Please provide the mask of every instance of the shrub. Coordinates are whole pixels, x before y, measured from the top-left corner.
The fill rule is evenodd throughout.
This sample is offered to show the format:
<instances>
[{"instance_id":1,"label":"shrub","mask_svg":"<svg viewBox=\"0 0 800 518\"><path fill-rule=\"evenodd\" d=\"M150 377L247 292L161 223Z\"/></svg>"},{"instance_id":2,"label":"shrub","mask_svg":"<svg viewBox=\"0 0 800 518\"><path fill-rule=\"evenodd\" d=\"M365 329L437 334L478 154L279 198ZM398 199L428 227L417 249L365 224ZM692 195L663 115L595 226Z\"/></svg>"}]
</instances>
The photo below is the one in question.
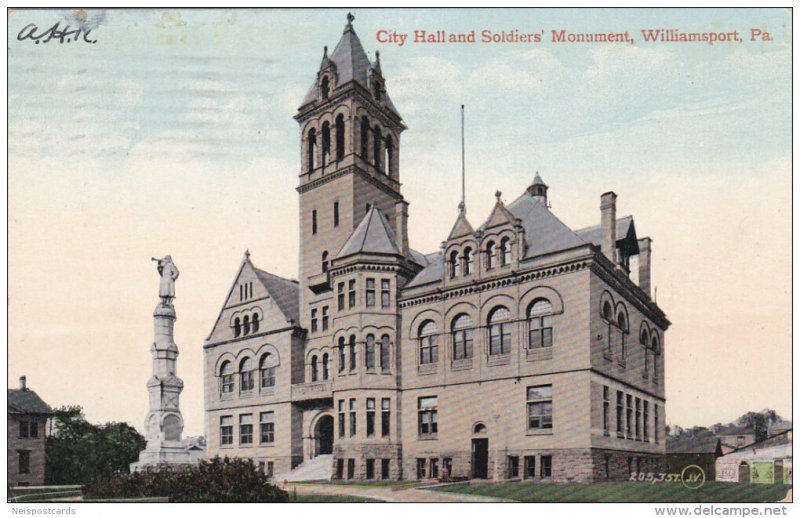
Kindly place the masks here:
<instances>
[{"instance_id":1,"label":"shrub","mask_svg":"<svg viewBox=\"0 0 800 518\"><path fill-rule=\"evenodd\" d=\"M289 502L289 496L287 492L269 483L268 478L256 468L251 459L233 459L216 457L209 461L201 461L197 466L179 467L161 466L140 471L130 474L103 479L85 487L84 492L87 498L118 498L169 497L172 502L217 502L246 502L250 503Z\"/></svg>"}]
</instances>

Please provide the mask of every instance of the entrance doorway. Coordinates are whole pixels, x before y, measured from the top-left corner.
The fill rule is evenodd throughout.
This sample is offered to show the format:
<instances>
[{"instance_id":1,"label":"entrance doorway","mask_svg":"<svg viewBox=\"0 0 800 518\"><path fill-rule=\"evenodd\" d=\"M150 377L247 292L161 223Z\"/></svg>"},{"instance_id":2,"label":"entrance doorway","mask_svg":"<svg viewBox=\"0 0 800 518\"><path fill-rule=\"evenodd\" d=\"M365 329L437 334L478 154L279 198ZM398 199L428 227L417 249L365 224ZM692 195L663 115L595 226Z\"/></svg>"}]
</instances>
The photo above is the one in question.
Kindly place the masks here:
<instances>
[{"instance_id":1,"label":"entrance doorway","mask_svg":"<svg viewBox=\"0 0 800 518\"><path fill-rule=\"evenodd\" d=\"M324 455L333 453L334 425L333 417L329 415L325 415L319 419L316 432L317 448L316 455Z\"/></svg>"},{"instance_id":2,"label":"entrance doorway","mask_svg":"<svg viewBox=\"0 0 800 518\"><path fill-rule=\"evenodd\" d=\"M488 479L488 439L472 439L472 462L473 470L472 477L479 479Z\"/></svg>"}]
</instances>

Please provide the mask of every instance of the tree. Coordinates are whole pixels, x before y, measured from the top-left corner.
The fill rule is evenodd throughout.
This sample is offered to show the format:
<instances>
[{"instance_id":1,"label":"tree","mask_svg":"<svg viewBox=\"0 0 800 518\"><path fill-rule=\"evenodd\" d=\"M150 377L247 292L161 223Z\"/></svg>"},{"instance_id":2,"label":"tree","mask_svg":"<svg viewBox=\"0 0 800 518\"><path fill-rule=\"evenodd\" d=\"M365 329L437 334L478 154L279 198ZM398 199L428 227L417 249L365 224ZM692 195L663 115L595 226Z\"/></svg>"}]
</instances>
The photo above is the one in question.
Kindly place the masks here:
<instances>
[{"instance_id":1,"label":"tree","mask_svg":"<svg viewBox=\"0 0 800 518\"><path fill-rule=\"evenodd\" d=\"M138 459L138 454L146 445L145 438L127 423L107 423L103 425L95 425L87 422L80 406L65 406L55 410L52 420L52 432L46 443L46 483L51 485L66 484L85 484L120 473L128 473L130 464Z\"/></svg>"}]
</instances>

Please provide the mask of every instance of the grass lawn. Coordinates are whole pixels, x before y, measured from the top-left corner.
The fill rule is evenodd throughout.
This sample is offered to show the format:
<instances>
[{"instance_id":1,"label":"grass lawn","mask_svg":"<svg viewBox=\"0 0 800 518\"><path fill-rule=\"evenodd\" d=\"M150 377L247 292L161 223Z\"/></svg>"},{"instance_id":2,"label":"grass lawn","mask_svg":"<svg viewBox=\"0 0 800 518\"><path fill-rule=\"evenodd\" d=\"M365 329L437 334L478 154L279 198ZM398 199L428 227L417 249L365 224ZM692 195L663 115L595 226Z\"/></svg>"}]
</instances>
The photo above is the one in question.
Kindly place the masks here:
<instances>
[{"instance_id":1,"label":"grass lawn","mask_svg":"<svg viewBox=\"0 0 800 518\"><path fill-rule=\"evenodd\" d=\"M383 501L369 498L344 495L305 494L296 494L296 500L292 500L292 502L299 503L383 503Z\"/></svg>"},{"instance_id":2,"label":"grass lawn","mask_svg":"<svg viewBox=\"0 0 800 518\"><path fill-rule=\"evenodd\" d=\"M708 481L699 489L688 489L679 482L663 482L652 484L631 482L581 484L487 483L467 484L442 487L440 491L505 498L521 502L557 502L656 503L735 503L774 502L784 499L791 486L782 484L745 484Z\"/></svg>"}]
</instances>

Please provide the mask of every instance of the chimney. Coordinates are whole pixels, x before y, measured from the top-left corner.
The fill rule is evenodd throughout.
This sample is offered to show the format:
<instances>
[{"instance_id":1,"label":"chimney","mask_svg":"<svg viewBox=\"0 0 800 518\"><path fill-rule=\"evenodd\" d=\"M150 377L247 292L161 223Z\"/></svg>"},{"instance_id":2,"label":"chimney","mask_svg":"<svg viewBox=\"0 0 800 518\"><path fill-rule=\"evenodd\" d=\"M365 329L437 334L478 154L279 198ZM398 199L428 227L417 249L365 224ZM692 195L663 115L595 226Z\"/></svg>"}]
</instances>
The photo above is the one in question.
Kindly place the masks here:
<instances>
[{"instance_id":1,"label":"chimney","mask_svg":"<svg viewBox=\"0 0 800 518\"><path fill-rule=\"evenodd\" d=\"M398 249L403 257L408 257L409 251L408 233L407 229L408 211L408 203L402 200L395 204L395 233L396 245Z\"/></svg>"},{"instance_id":2,"label":"chimney","mask_svg":"<svg viewBox=\"0 0 800 518\"><path fill-rule=\"evenodd\" d=\"M27 390L26 381L26 376L21 376L19 379L19 389L24 391Z\"/></svg>"},{"instance_id":3,"label":"chimney","mask_svg":"<svg viewBox=\"0 0 800 518\"><path fill-rule=\"evenodd\" d=\"M616 264L616 243L617 239L616 232L616 201L617 195L613 192L607 192L601 195L601 251L612 263Z\"/></svg>"},{"instance_id":4,"label":"chimney","mask_svg":"<svg viewBox=\"0 0 800 518\"><path fill-rule=\"evenodd\" d=\"M638 276L640 289L649 297L651 296L651 246L652 240L648 237L646 237L638 240L639 253L638 266L639 272Z\"/></svg>"}]
</instances>

